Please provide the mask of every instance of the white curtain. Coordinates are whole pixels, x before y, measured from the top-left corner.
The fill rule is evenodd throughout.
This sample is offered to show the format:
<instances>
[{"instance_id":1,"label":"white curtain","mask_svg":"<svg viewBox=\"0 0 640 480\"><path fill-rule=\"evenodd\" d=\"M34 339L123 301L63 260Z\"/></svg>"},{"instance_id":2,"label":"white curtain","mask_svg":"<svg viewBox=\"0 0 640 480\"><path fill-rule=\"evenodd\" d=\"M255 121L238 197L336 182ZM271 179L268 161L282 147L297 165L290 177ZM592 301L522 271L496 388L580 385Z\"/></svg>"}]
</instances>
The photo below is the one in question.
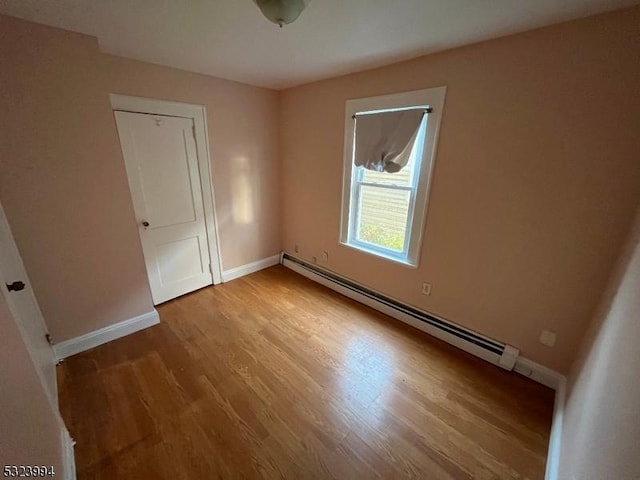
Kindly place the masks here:
<instances>
[{"instance_id":1,"label":"white curtain","mask_svg":"<svg viewBox=\"0 0 640 480\"><path fill-rule=\"evenodd\" d=\"M393 173L400 171L408 163L418 132L422 120L425 113L425 109L414 109L410 110L394 111L355 115L355 145L354 162L355 166L363 166L370 170Z\"/></svg>"}]
</instances>

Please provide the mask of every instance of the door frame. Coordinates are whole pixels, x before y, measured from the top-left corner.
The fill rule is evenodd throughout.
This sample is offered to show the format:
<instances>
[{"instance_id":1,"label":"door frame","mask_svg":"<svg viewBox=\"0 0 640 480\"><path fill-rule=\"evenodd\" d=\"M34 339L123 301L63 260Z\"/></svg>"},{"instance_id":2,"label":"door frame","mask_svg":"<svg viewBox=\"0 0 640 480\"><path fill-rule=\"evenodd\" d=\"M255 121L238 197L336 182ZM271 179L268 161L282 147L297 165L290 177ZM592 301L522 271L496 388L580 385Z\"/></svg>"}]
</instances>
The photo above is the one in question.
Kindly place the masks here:
<instances>
[{"instance_id":1,"label":"door frame","mask_svg":"<svg viewBox=\"0 0 640 480\"><path fill-rule=\"evenodd\" d=\"M34 367L38 381L52 410L52 414L60 430L61 439L60 443L61 449L60 454L64 479L76 479L76 469L74 453L74 443L59 411L58 386L56 371L56 365L59 361L51 344L47 350L50 354L50 358L47 358L47 366L52 374L52 383L49 382L41 368L33 338L21 320L22 313L17 306L5 286L7 281L19 279L14 277L7 278L7 270L20 269L24 275L23 281L28 284L28 293L33 303L38 322L41 326L43 337L49 333L47 325L37 300L33 287L14 237L2 203L0 203L0 249L8 253L11 258L8 265L0 264L0 286L11 316L10 321L16 325L23 344Z\"/></svg>"},{"instance_id":2,"label":"door frame","mask_svg":"<svg viewBox=\"0 0 640 480\"><path fill-rule=\"evenodd\" d=\"M10 258L9 265L4 265L0 261L0 288L13 318L21 335L24 344L31 358L41 384L50 403L56 412L58 411L58 389L55 368L57 360L53 347L49 344L50 358L47 358L47 366L51 368L53 383L49 382L40 368L40 362L35 358L37 354L35 352L37 348L34 344L35 340L27 328L20 320L25 314L18 309L5 285L12 280L20 280L27 284L27 292L34 306L34 313L37 318L37 322L41 328L42 342L49 332L24 264L3 207L0 202L0 247ZM9 277L5 267L11 270L21 270L23 274L17 278Z\"/></svg>"},{"instance_id":3,"label":"door frame","mask_svg":"<svg viewBox=\"0 0 640 480\"><path fill-rule=\"evenodd\" d=\"M195 138L204 208L206 228L213 282L214 285L222 283L219 231L216 212L214 190L211 172L212 172L208 134L206 106L197 105L156 99L115 94L109 94L112 110L136 113L161 115L193 119L194 124Z\"/></svg>"}]
</instances>

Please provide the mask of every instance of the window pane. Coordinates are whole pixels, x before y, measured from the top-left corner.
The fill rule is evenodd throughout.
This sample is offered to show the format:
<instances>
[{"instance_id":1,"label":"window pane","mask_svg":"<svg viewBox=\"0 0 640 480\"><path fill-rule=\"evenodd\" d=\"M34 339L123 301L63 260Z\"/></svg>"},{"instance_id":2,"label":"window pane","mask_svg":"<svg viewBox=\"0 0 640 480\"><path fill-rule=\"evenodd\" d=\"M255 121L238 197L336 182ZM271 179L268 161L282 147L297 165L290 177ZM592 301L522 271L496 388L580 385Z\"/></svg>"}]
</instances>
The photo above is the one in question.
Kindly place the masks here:
<instances>
[{"instance_id":1,"label":"window pane","mask_svg":"<svg viewBox=\"0 0 640 480\"><path fill-rule=\"evenodd\" d=\"M404 248L410 197L410 191L368 186L361 186L360 192L359 213L356 240L366 242L397 252L403 252Z\"/></svg>"},{"instance_id":2,"label":"window pane","mask_svg":"<svg viewBox=\"0 0 640 480\"><path fill-rule=\"evenodd\" d=\"M356 167L362 169L363 169L362 181L369 183L377 183L389 185L411 186L412 178L413 166L409 164L396 173L380 172L364 169L364 167Z\"/></svg>"},{"instance_id":3,"label":"window pane","mask_svg":"<svg viewBox=\"0 0 640 480\"><path fill-rule=\"evenodd\" d=\"M362 180L363 182L374 183L378 183L390 185L411 186L413 181L414 161L415 154L412 154L408 164L397 173L379 172L365 169L364 167L356 167L363 170Z\"/></svg>"},{"instance_id":4,"label":"window pane","mask_svg":"<svg viewBox=\"0 0 640 480\"><path fill-rule=\"evenodd\" d=\"M384 172L379 172L372 170L368 170L363 167L356 167L362 171L362 181L369 183L377 183L389 185L412 186L414 178L415 170L414 166L416 162L416 157L418 152L421 151L421 144L423 141L423 136L419 135L415 143L407 165L398 172L394 173ZM423 123L420 128L421 128L421 134L425 124Z\"/></svg>"}]
</instances>

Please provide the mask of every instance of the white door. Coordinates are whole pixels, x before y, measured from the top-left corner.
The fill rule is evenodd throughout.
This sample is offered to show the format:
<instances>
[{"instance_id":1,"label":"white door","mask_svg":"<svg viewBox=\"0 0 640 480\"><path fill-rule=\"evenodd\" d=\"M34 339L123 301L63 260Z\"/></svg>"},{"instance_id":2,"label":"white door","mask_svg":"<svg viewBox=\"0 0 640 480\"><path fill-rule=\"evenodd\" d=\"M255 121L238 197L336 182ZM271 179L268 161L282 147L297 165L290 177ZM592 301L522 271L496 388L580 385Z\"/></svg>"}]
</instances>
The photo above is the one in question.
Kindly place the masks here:
<instances>
[{"instance_id":1,"label":"white door","mask_svg":"<svg viewBox=\"0 0 640 480\"><path fill-rule=\"evenodd\" d=\"M116 111L115 116L126 167L154 303L158 304L213 283L210 261L210 256L193 121L187 118Z\"/></svg>"},{"instance_id":2,"label":"white door","mask_svg":"<svg viewBox=\"0 0 640 480\"><path fill-rule=\"evenodd\" d=\"M21 257L15 243L3 209L0 204L0 287L14 318L17 323L23 339L49 398L53 406L57 408L57 388L55 367L56 361L54 352L47 339L47 332L44 320L25 270Z\"/></svg>"}]
</instances>

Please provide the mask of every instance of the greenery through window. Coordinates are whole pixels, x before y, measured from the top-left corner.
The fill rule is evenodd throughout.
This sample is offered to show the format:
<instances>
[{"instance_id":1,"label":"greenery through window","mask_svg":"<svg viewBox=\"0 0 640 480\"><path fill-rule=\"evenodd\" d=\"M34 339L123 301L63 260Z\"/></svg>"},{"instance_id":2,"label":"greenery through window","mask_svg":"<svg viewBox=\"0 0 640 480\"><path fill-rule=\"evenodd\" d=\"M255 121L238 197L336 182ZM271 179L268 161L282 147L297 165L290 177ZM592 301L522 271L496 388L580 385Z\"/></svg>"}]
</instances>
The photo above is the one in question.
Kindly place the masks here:
<instances>
[{"instance_id":1,"label":"greenery through window","mask_svg":"<svg viewBox=\"0 0 640 480\"><path fill-rule=\"evenodd\" d=\"M410 220L416 194L419 164L416 158L421 156L421 148L423 141L425 120L420 128L420 134L416 142L408 164L398 172L392 173L368 170L361 166L355 169L353 188L355 188L356 208L352 215L356 216L355 227L355 240L377 248L388 250L393 254L402 254L406 253L411 224Z\"/></svg>"},{"instance_id":2,"label":"greenery through window","mask_svg":"<svg viewBox=\"0 0 640 480\"><path fill-rule=\"evenodd\" d=\"M423 236L425 231L429 191L439 129L447 87L434 87L428 89L374 97L347 100L345 111L344 171L340 241L343 245L413 267L418 265Z\"/></svg>"}]
</instances>

